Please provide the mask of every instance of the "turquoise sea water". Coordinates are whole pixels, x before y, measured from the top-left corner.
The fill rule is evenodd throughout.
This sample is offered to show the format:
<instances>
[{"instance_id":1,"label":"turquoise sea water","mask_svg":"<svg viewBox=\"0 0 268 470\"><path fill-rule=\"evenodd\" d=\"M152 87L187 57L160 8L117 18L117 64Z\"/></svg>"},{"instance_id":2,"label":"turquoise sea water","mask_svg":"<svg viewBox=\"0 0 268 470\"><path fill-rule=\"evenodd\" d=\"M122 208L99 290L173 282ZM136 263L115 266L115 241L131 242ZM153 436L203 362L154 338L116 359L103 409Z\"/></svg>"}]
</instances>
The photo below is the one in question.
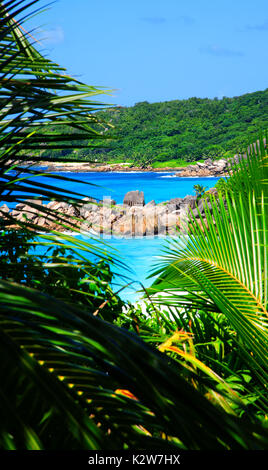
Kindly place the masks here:
<instances>
[{"instance_id":1,"label":"turquoise sea water","mask_svg":"<svg viewBox=\"0 0 268 470\"><path fill-rule=\"evenodd\" d=\"M81 192L88 196L92 196L101 199L106 196L110 196L118 202L122 204L125 193L131 190L143 190L145 197L145 203L153 200L157 203L168 200L175 197L183 197L188 194L194 195L193 185L200 184L209 188L213 187L220 178L181 178L173 177L174 173L164 173L144 172L142 173L68 173L62 175L73 177L85 182L89 182L99 186L88 186L75 183L71 185L64 182L60 185L74 191ZM154 263L156 263L164 247L167 243L167 239L160 237L122 238L112 237L104 240L116 252L132 271L130 273L122 269L117 269L117 274L115 275L113 287L116 291L129 282L134 281L133 283L120 292L121 299L128 300L134 302L142 295L136 292L141 287L140 282L147 288L152 281L147 278ZM85 236L79 235L78 238L86 240ZM128 276L127 280L121 276ZM108 247L106 251L110 251Z\"/></svg>"},{"instance_id":2,"label":"turquoise sea water","mask_svg":"<svg viewBox=\"0 0 268 470\"><path fill-rule=\"evenodd\" d=\"M59 181L41 176L36 178L35 180L57 187L70 190L100 199L104 197L110 197L116 200L117 203L122 203L124 196L128 191L135 190L143 191L145 196L145 204L153 199L157 203L162 202L175 197L183 197L188 194L194 195L193 185L200 184L209 188L213 187L219 178L210 177L196 178L184 178L174 177L174 173L141 172L111 173L92 172L88 173L81 173L61 172L56 174L79 180L82 183L72 183L64 181Z\"/></svg>"},{"instance_id":3,"label":"turquoise sea water","mask_svg":"<svg viewBox=\"0 0 268 470\"><path fill-rule=\"evenodd\" d=\"M62 176L67 176L81 181L74 183L52 180L54 187L68 188L67 189L100 199L109 196L117 201L117 203L122 203L125 193L131 190L143 190L146 203L154 199L156 203L166 201L172 198L186 196L187 194L194 195L193 185L200 184L209 188L214 187L219 178L212 178L183 178L173 177L174 173L157 173L153 172L131 173L69 173L58 173ZM122 238L109 237L103 240L107 245L106 252L116 250L117 255L125 262L131 270L131 274L123 269L117 269L113 286L115 292L128 282L134 281L132 285L125 288L120 294L122 299L133 301L137 300L141 295L136 292L140 287L141 282L146 288L151 284L151 280L147 279L153 264L157 262L162 250L167 243L167 239L160 237ZM84 235L77 235L78 239L88 241L88 236ZM40 175L39 181L48 183L48 179ZM92 185L85 185L80 182L92 183ZM124 278L121 276L128 276L128 281ZM93 240L92 243L99 243Z\"/></svg>"},{"instance_id":4,"label":"turquoise sea water","mask_svg":"<svg viewBox=\"0 0 268 470\"><path fill-rule=\"evenodd\" d=\"M159 260L164 248L168 243L168 238L155 236L157 237L123 238L117 238L113 237L103 240L107 244L107 248L101 247L109 254L117 256L119 260L126 264L129 270L122 267L113 267L114 274L113 288L114 292L120 291L120 297L124 300L134 302L143 294L136 292L142 290L142 286L149 287L153 279L147 279L155 263ZM78 238L82 240L91 242L100 246L97 241L79 235ZM122 286L125 289L121 290Z\"/></svg>"}]
</instances>

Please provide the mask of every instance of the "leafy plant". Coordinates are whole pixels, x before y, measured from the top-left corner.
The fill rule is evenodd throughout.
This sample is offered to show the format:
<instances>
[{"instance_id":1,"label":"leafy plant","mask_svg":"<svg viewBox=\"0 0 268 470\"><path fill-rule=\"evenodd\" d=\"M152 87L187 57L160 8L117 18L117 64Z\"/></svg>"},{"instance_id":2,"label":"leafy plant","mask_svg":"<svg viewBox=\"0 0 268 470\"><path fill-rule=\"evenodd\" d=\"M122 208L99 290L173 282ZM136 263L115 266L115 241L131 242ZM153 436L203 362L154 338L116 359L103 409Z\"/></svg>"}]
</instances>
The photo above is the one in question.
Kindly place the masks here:
<instances>
[{"instance_id":1,"label":"leafy plant","mask_svg":"<svg viewBox=\"0 0 268 470\"><path fill-rule=\"evenodd\" d=\"M2 245L0 291L0 348L1 352L0 375L0 448L5 449L200 449L258 449L267 447L268 435L263 423L250 415L241 416L244 405L226 384L218 378L192 353L191 335L186 332L177 334L166 315L166 333L160 328L157 338L157 349L153 344L153 337L147 341L140 339L137 329L135 333L99 318L111 299L107 292L110 278L106 265L93 265L86 260L90 252L102 254L102 249L65 234L48 234L29 220L22 220L18 225L25 231L18 234L10 231L13 221L2 208ZM33 168L21 166L31 158L37 161L35 153L45 139L49 150L71 148L74 137L84 146L83 140L87 135L98 140L104 137L92 127L99 124L95 115L90 113L98 105L87 100L100 91L82 84L61 73L61 68L39 55L20 27L27 16L27 8L38 3L11 0L0 4L0 23L1 55L0 59L1 165L1 197L3 202L16 203L28 198L32 208L36 210L36 199L66 201L80 205L81 195L55 188L51 180L47 185L34 182L29 178L39 174ZM185 300L192 312L202 305L202 312L214 312L219 308L216 287L212 298L201 298L191 287L197 283L189 278L190 296ZM255 350L252 335L247 335L248 342L256 357L250 358L258 366L256 372L261 384L265 373L265 362L260 360L261 351L265 351L265 344L260 351L255 340ZM88 291L84 288L92 279L96 281L94 295L104 280L103 303L87 297ZM53 245L52 254L46 253L46 262L28 250L40 242L44 248ZM43 206L42 210L59 224L66 224L60 215ZM252 255L262 267L263 248L256 248ZM257 229L262 218L256 217L253 201L250 219ZM252 320L250 311L246 324L256 321L260 331L262 318ZM77 134L66 134L63 125L77 130ZM52 122L59 132L50 136L49 127ZM232 312L235 320L242 315L237 306ZM155 327L156 317L146 326L149 332ZM115 313L121 314L121 305L114 304ZM122 315L117 315L117 323L124 322ZM109 256L107 260L120 263L115 257ZM254 304L249 294L250 306L254 311ZM181 350L188 348L181 360ZM261 338L265 337L264 324ZM73 231L77 227L74 218ZM245 350L245 358L251 355Z\"/></svg>"},{"instance_id":2,"label":"leafy plant","mask_svg":"<svg viewBox=\"0 0 268 470\"><path fill-rule=\"evenodd\" d=\"M196 196L198 200L203 196L207 188L207 187L204 186L199 184L197 184L193 186L194 190L195 190Z\"/></svg>"},{"instance_id":3,"label":"leafy plant","mask_svg":"<svg viewBox=\"0 0 268 470\"><path fill-rule=\"evenodd\" d=\"M183 373L172 359L148 346L135 335L91 315L75 306L75 308L28 288L1 281L0 286L1 301L0 312L2 359L0 371L5 373L5 380L1 380L2 405L1 410L1 447L16 448L79 449L113 449L130 448L149 449L158 448L167 449L173 447L198 449L227 448L261 448L266 443L262 428L246 419L244 427L240 427L239 419L215 407L184 378Z\"/></svg>"},{"instance_id":4,"label":"leafy plant","mask_svg":"<svg viewBox=\"0 0 268 470\"><path fill-rule=\"evenodd\" d=\"M204 201L205 213L204 217L197 209L199 220L192 213L189 218L187 235L174 242L166 252L165 260L157 272L159 276L152 286L151 293L162 292L161 303L177 307L184 307L191 310L202 309L210 315L214 312L221 312L235 333L234 338L238 352L251 371L251 375L262 385L260 394L265 405L264 409L267 414L267 367L268 361L267 284L268 280L267 271L267 154L261 137L259 145L251 148L247 160L241 158L240 163L233 167L232 175L227 184L228 192L217 197L210 195L210 206Z\"/></svg>"},{"instance_id":5,"label":"leafy plant","mask_svg":"<svg viewBox=\"0 0 268 470\"><path fill-rule=\"evenodd\" d=\"M0 2L0 51L1 55L0 66L0 114L1 118L0 127L1 144L0 157L1 161L0 176L0 187L1 201L13 207L15 203L23 203L27 198L27 204L34 210L38 209L41 214L49 216L60 224L67 222L46 205L38 206L36 200L42 199L43 203L53 200L57 200L79 204L82 196L70 190L63 190L55 186L55 179L70 182L74 179L45 173L41 175L47 179L47 183L36 182L36 177L41 174L29 162L37 162L41 159L34 153L45 147L49 151L56 149L72 149L74 144L80 148L85 148L97 141L107 139L101 132L103 124L96 116L94 111L105 106L95 101L95 96L105 91L82 83L68 76L63 68L45 58L34 48L31 34L23 32L21 28L29 15L28 11L29 3L25 1L18 2ZM8 214L1 222L8 226L15 222ZM49 127L52 123L55 131L50 135ZM39 1L33 0L30 5L36 5ZM77 225L73 218L73 226Z\"/></svg>"},{"instance_id":6,"label":"leafy plant","mask_svg":"<svg viewBox=\"0 0 268 470\"><path fill-rule=\"evenodd\" d=\"M219 100L204 98L190 98L186 100L177 100L154 103L142 102L129 107L110 108L97 114L110 123L115 127L107 130L106 134L117 138L104 148L101 142L98 149L90 149L84 154L84 158L90 160L96 157L112 162L119 158L131 162L135 159L143 164L145 155L169 166L168 162L174 159L183 161L192 162L208 158L216 159L226 157L245 152L249 142L254 142L258 137L259 129L266 129L268 122L268 89L231 98L225 97ZM49 159L52 155L47 153ZM181 166L178 161L177 167Z\"/></svg>"},{"instance_id":7,"label":"leafy plant","mask_svg":"<svg viewBox=\"0 0 268 470\"><path fill-rule=\"evenodd\" d=\"M92 313L99 310L99 316L113 322L124 305L120 298L111 288L111 283L113 278L112 265L112 260L110 261L111 265L103 258L98 261L92 262L80 256L75 257L73 252L68 250L63 246L43 246L44 254L40 255L40 247L34 234L20 230L7 232L3 231L0 238L0 279L7 280L41 290L62 300L67 299L69 303L86 306ZM39 253L35 253L37 245Z\"/></svg>"}]
</instances>

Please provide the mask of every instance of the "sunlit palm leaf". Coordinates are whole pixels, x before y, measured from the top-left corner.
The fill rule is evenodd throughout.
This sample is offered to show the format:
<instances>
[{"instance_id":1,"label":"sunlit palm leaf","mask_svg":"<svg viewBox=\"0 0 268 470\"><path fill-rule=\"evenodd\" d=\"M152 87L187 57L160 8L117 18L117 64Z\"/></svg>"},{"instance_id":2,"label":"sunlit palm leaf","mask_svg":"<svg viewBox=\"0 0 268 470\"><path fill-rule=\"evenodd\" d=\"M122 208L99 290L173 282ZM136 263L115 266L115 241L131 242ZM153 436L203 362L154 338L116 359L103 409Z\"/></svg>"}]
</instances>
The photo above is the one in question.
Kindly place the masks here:
<instances>
[{"instance_id":1,"label":"sunlit palm leaf","mask_svg":"<svg viewBox=\"0 0 268 470\"><path fill-rule=\"evenodd\" d=\"M0 427L0 444L2 448L37 449L76 449L167 448L217 449L262 448L267 446L267 434L264 428L249 418L243 422L214 405L192 386L191 379L198 380L198 374L187 371L176 361L153 349L133 334L101 320L91 309L64 302L21 285L1 280L0 286L0 334L1 338L0 393L2 401ZM34 47L32 37L22 32L21 26L27 18L28 1L12 1L0 4L0 37L1 41L0 76L0 89L1 188L2 200L10 203L32 198L32 209L36 208L35 199L57 199L79 204L80 195L67 190L64 195L53 188L53 180L46 184L28 184L28 176L36 176L33 170L23 170L21 164L28 160L38 160L35 151L44 148L73 148L72 139L76 139L75 148L83 147L88 138L102 139L94 111L103 105L88 100L102 90L89 87L65 75L63 69L43 57ZM50 236L44 243L55 243L59 247L67 244L85 254L85 259L78 252L73 264L87 272L86 257L90 248L86 242L74 241L67 235L61 235L61 239ZM194 286L191 296L199 303L200 297L196 290L205 291L200 287L200 279L195 280L189 271L188 286ZM57 268L68 265L67 257L61 256L57 261ZM62 123L76 130L72 137L61 128ZM216 309L217 289L209 303L211 309ZM51 211L50 218L64 224L61 216ZM52 136L47 129L51 123L59 130ZM26 221L19 224L21 228L37 229ZM20 199L13 193L20 190L24 191ZM43 268L49 269L49 258ZM204 365L199 363L199 368L204 370ZM202 303L207 303L203 294Z\"/></svg>"},{"instance_id":2,"label":"sunlit palm leaf","mask_svg":"<svg viewBox=\"0 0 268 470\"><path fill-rule=\"evenodd\" d=\"M33 45L33 37L22 29L21 25L30 14L27 9L37 2L25 2L0 2L0 36L1 40L0 73L0 138L1 142L0 161L0 189L2 202L9 204L28 199L31 206L31 198L41 199L48 202L51 198L74 203L78 203L82 196L69 190L55 192L55 185L48 174L41 175L49 180L47 185L33 181L39 173L20 165L28 160L40 160L36 150L61 148L80 148L88 147L88 140L103 140L107 137L102 133L103 125L97 118L94 112L104 105L95 101L95 96L109 91L86 85L66 75L65 70L41 55ZM56 222L59 215L47 208L40 207L40 213L49 213ZM55 122L55 130L52 136L47 131L47 126ZM20 190L20 197L14 195ZM75 220L69 222L75 227ZM68 181L68 177L59 179ZM70 128L75 131L70 134Z\"/></svg>"},{"instance_id":3,"label":"sunlit palm leaf","mask_svg":"<svg viewBox=\"0 0 268 470\"><path fill-rule=\"evenodd\" d=\"M104 448L121 448L124 443L131 448L148 448L156 445L165 447L168 443L159 440L163 432L171 438L170 444L191 448L219 448L262 447L264 443L261 428L248 422L245 429L240 428L240 420L215 408L179 374L177 365L162 354L150 348L135 335L92 316L80 309L71 307L52 298L14 284L1 282L0 327L7 351L13 350L22 371L30 383L17 404L16 411L19 419L23 420L46 448L53 447L48 430L64 416L66 424L66 435L56 435L57 446L71 445L75 449L80 438L82 447L98 448L100 438ZM37 415L35 407L25 415L23 406L24 400L28 400L34 389L36 396L36 406L41 399L42 407ZM117 393L117 390L129 390L138 400L134 400ZM5 393L9 392L14 397L12 390L13 376L5 385ZM136 428L142 425L156 441ZM82 419L83 426L78 432L76 419ZM97 430L94 423L102 423ZM42 427L45 419L47 430ZM71 405L71 397L76 401Z\"/></svg>"},{"instance_id":4,"label":"sunlit palm leaf","mask_svg":"<svg viewBox=\"0 0 268 470\"><path fill-rule=\"evenodd\" d=\"M79 234L79 218L74 216L66 216L46 206L52 200L69 203L78 208L83 204L82 198L85 194L82 189L78 192L70 189L71 185L78 180L58 175L52 175L35 170L31 165L27 165L28 160L37 161L41 159L39 151L46 148L81 147L88 147L88 141L105 140L105 136L101 133L104 124L98 120L94 112L106 105L95 101L95 96L109 91L86 85L67 75L65 70L40 54L32 33L27 33L22 26L32 14L30 7L38 6L39 1L28 2L24 0L20 2L13 1L0 3L0 137L1 144L0 157L0 186L1 202L12 208L17 204L27 201L30 216L38 211L39 216L45 218L51 227L40 226L24 216L15 219L11 213L7 214L0 209L1 228L5 229L16 226L21 229L42 232L50 232L49 241L61 247L63 240L73 254L77 247L85 252L90 256L93 252L100 257L112 260L107 254L107 247L78 241L62 233L60 242L56 231L71 230ZM70 182L69 188L63 189L54 184L58 182ZM47 129L52 123L56 127L52 136ZM36 200L42 200L42 205L37 204ZM2 236L1 245L4 249L4 240ZM37 178L42 175L42 182ZM39 237L39 244L43 243Z\"/></svg>"},{"instance_id":5,"label":"sunlit palm leaf","mask_svg":"<svg viewBox=\"0 0 268 470\"><path fill-rule=\"evenodd\" d=\"M248 163L243 161L227 184L232 192L214 199L211 195L210 202L212 210L205 203L205 215L198 220L192 213L188 227L188 236L173 245L168 251L164 267L157 271L162 273L152 287L152 292L162 291L169 294L164 297L164 301L171 304L191 305L224 313L235 330L244 353L247 351L250 364L263 383L267 384L268 372L268 324L267 301L268 282L267 267L267 253L268 237L266 220L267 204L265 156L260 153L253 164L255 154L251 154ZM254 177L258 178L255 184L258 188L256 193L248 190L247 182L252 181ZM241 191L235 191L238 178L241 183ZM179 291L185 291L189 294L178 295Z\"/></svg>"}]
</instances>

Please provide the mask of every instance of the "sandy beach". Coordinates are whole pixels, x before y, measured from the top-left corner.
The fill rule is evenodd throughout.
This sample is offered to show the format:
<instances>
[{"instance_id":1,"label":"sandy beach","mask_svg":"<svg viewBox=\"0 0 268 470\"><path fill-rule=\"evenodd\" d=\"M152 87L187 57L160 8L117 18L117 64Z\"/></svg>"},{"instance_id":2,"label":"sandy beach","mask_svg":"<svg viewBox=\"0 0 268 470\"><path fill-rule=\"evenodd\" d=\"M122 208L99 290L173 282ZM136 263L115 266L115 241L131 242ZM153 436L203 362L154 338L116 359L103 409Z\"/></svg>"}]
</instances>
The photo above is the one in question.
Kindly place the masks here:
<instances>
[{"instance_id":1,"label":"sandy beach","mask_svg":"<svg viewBox=\"0 0 268 470\"><path fill-rule=\"evenodd\" d=\"M150 166L143 168L134 166L130 163L101 164L94 164L87 162L56 162L44 161L41 163L36 163L32 161L25 164L28 165L32 165L35 167L45 169L44 171L51 172L56 172L60 171L67 172L126 172L146 172L150 171L155 172L163 172L167 171L172 172L183 170L181 167L172 167L154 168Z\"/></svg>"}]
</instances>

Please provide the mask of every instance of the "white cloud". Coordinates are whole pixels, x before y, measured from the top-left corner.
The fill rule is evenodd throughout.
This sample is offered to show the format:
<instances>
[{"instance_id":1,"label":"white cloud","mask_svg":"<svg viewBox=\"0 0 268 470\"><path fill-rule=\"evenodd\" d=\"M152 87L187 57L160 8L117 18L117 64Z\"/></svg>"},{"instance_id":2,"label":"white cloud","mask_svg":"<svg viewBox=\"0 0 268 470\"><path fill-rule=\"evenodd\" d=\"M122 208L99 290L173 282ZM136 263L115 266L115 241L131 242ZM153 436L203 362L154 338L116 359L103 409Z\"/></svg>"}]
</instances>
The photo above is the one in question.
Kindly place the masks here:
<instances>
[{"instance_id":1,"label":"white cloud","mask_svg":"<svg viewBox=\"0 0 268 470\"><path fill-rule=\"evenodd\" d=\"M48 30L44 30L40 31L39 36L39 40L45 43L46 44L57 44L63 42L64 38L64 31L62 27L61 26L57 26Z\"/></svg>"},{"instance_id":2,"label":"white cloud","mask_svg":"<svg viewBox=\"0 0 268 470\"><path fill-rule=\"evenodd\" d=\"M153 16L149 17L145 17L141 18L141 20L147 22L147 23L156 24L162 24L166 22L167 21L165 17L156 17Z\"/></svg>"},{"instance_id":3,"label":"white cloud","mask_svg":"<svg viewBox=\"0 0 268 470\"><path fill-rule=\"evenodd\" d=\"M208 46L200 48L200 52L203 53L221 57L240 57L244 55L245 54L241 51L236 50L222 47L217 45L208 45Z\"/></svg>"},{"instance_id":4,"label":"white cloud","mask_svg":"<svg viewBox=\"0 0 268 470\"><path fill-rule=\"evenodd\" d=\"M253 25L250 25L250 24L246 26L246 30L250 30L263 31L268 31L268 19L262 23Z\"/></svg>"}]
</instances>

